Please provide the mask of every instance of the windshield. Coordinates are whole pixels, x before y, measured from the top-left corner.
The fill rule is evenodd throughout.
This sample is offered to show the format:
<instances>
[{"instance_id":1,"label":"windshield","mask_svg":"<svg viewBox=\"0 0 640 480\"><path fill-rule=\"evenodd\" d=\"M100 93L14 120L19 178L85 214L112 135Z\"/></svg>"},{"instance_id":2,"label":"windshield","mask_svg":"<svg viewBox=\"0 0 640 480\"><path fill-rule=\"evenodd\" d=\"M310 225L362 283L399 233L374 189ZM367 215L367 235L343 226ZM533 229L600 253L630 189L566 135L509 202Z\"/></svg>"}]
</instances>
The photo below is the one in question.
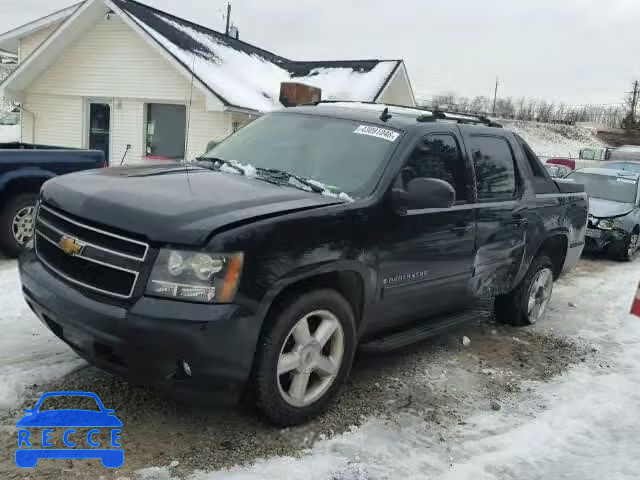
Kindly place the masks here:
<instances>
[{"instance_id":1,"label":"windshield","mask_svg":"<svg viewBox=\"0 0 640 480\"><path fill-rule=\"evenodd\" d=\"M343 192L355 197L361 197L370 194L385 165L385 157L398 142L400 134L395 130L367 125L354 121L318 116L283 113L272 113L259 118L207 152L202 158L217 158L243 165L249 165L257 169L274 169L291 173L300 177L322 183L338 193Z\"/></svg>"},{"instance_id":2,"label":"windshield","mask_svg":"<svg viewBox=\"0 0 640 480\"><path fill-rule=\"evenodd\" d=\"M634 172L635 173L640 173L640 163L620 162L611 162L603 165L603 168Z\"/></svg>"},{"instance_id":3,"label":"windshield","mask_svg":"<svg viewBox=\"0 0 640 480\"><path fill-rule=\"evenodd\" d=\"M628 178L613 176L573 172L565 179L574 182L584 184L586 191L590 197L603 199L621 203L635 203L637 192L637 180L633 178Z\"/></svg>"}]
</instances>

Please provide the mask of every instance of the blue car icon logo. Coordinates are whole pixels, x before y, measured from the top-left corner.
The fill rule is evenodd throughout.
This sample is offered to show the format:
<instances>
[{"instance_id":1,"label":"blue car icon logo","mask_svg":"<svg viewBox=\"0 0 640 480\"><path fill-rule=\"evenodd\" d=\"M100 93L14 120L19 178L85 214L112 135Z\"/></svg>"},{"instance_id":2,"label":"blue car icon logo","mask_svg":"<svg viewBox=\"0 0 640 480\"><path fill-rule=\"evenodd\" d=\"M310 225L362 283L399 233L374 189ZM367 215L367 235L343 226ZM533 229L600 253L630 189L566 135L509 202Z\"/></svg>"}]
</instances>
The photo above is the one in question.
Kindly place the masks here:
<instances>
[{"instance_id":1,"label":"blue car icon logo","mask_svg":"<svg viewBox=\"0 0 640 480\"><path fill-rule=\"evenodd\" d=\"M40 459L100 459L105 468L120 468L124 462L124 453L121 443L121 429L123 424L114 414L114 410L106 409L99 398L95 393L79 392L53 392L43 394L33 409L27 409L24 416L17 422L18 432L18 448L15 453L16 465L21 468L34 468ZM52 397L83 397L95 400L99 410L67 409L48 410L40 411L44 401ZM54 428L57 437L61 437L64 448L54 448L53 440Z\"/></svg>"}]
</instances>

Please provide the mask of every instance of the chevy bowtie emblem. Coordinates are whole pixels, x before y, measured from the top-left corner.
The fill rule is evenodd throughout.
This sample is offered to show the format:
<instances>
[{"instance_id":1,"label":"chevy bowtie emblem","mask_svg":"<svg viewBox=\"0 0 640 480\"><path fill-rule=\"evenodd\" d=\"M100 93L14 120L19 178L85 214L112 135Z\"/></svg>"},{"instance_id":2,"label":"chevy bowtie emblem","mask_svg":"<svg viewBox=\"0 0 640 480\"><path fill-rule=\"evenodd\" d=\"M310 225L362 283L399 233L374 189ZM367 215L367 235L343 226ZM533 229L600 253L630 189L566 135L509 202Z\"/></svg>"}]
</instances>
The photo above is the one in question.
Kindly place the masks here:
<instances>
[{"instance_id":1,"label":"chevy bowtie emblem","mask_svg":"<svg viewBox=\"0 0 640 480\"><path fill-rule=\"evenodd\" d=\"M76 256L81 254L84 246L77 242L77 240L73 238L67 236L63 236L58 243L58 245L67 255Z\"/></svg>"}]
</instances>

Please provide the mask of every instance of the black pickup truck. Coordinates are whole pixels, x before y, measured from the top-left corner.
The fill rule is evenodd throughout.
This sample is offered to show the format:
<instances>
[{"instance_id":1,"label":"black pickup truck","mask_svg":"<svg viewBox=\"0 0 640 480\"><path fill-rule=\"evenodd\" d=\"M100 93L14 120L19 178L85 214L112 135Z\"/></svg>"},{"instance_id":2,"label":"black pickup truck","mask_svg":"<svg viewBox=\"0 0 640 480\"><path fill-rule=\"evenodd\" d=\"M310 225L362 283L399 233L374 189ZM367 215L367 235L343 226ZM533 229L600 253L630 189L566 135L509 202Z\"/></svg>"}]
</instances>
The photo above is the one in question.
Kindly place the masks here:
<instances>
[{"instance_id":1,"label":"black pickup truck","mask_svg":"<svg viewBox=\"0 0 640 480\"><path fill-rule=\"evenodd\" d=\"M139 381L162 385L182 399L237 400L244 392L275 425L300 423L325 409L347 378L356 347L378 352L400 348L479 316L479 306L494 301L497 319L517 325L530 325L543 318L555 279L576 264L582 251L587 218L587 198L580 185L556 185L522 138L480 118L377 105L322 103L264 115L214 147L194 165L118 168L75 174L51 180L43 188L36 223L35 249L22 256L20 266L25 299L43 322L80 355L105 370Z\"/></svg>"},{"instance_id":2,"label":"black pickup truck","mask_svg":"<svg viewBox=\"0 0 640 480\"><path fill-rule=\"evenodd\" d=\"M92 169L106 166L103 152L97 151L72 149L50 146L15 142L0 144L0 252L15 257L32 238L35 207L40 189L45 181L56 176L88 169Z\"/></svg>"}]
</instances>

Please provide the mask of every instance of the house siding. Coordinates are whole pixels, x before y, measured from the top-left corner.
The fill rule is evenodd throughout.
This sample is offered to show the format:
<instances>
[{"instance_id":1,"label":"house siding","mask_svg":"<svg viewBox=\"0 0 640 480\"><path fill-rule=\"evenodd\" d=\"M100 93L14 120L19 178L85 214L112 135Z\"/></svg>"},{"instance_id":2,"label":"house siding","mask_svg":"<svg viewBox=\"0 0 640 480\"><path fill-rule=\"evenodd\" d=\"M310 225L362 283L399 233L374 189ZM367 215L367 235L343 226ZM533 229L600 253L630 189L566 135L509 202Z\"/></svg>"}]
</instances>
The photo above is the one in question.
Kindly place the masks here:
<instances>
[{"instance_id":1,"label":"house siding","mask_svg":"<svg viewBox=\"0 0 640 480\"><path fill-rule=\"evenodd\" d=\"M400 105L415 106L415 101L408 87L407 81L404 71L401 66L387 86L384 92L377 101L381 103Z\"/></svg>"},{"instance_id":2,"label":"house siding","mask_svg":"<svg viewBox=\"0 0 640 480\"><path fill-rule=\"evenodd\" d=\"M120 19L113 15L110 20L98 24L73 45L26 90L26 108L36 114L35 142L55 145L87 148L86 116L88 99L99 99L111 104L111 165L119 164L128 143L132 147L127 154L127 163L140 161L145 154L145 103L164 103L191 104L187 158L192 158L203 153L208 142L226 137L231 132L231 113L206 111L206 100L201 91L191 87L191 82L181 74L164 58L144 41ZM23 113L22 138L25 142L32 141L30 114Z\"/></svg>"},{"instance_id":3,"label":"house siding","mask_svg":"<svg viewBox=\"0 0 640 480\"><path fill-rule=\"evenodd\" d=\"M35 32L19 40L19 62L22 62L56 30L63 22L60 21Z\"/></svg>"},{"instance_id":4,"label":"house siding","mask_svg":"<svg viewBox=\"0 0 640 480\"><path fill-rule=\"evenodd\" d=\"M29 143L35 143L58 146L77 148L82 147L82 128L83 124L82 109L83 100L79 97L67 97L31 94L26 97L22 114L21 131L22 141ZM35 138L33 138L33 124L35 116Z\"/></svg>"},{"instance_id":5,"label":"house siding","mask_svg":"<svg viewBox=\"0 0 640 480\"><path fill-rule=\"evenodd\" d=\"M190 82L118 17L112 15L110 20L104 20L89 31L60 57L30 87L31 93L46 93L46 94L112 97L150 99L161 99L188 102L190 94Z\"/></svg>"}]
</instances>

